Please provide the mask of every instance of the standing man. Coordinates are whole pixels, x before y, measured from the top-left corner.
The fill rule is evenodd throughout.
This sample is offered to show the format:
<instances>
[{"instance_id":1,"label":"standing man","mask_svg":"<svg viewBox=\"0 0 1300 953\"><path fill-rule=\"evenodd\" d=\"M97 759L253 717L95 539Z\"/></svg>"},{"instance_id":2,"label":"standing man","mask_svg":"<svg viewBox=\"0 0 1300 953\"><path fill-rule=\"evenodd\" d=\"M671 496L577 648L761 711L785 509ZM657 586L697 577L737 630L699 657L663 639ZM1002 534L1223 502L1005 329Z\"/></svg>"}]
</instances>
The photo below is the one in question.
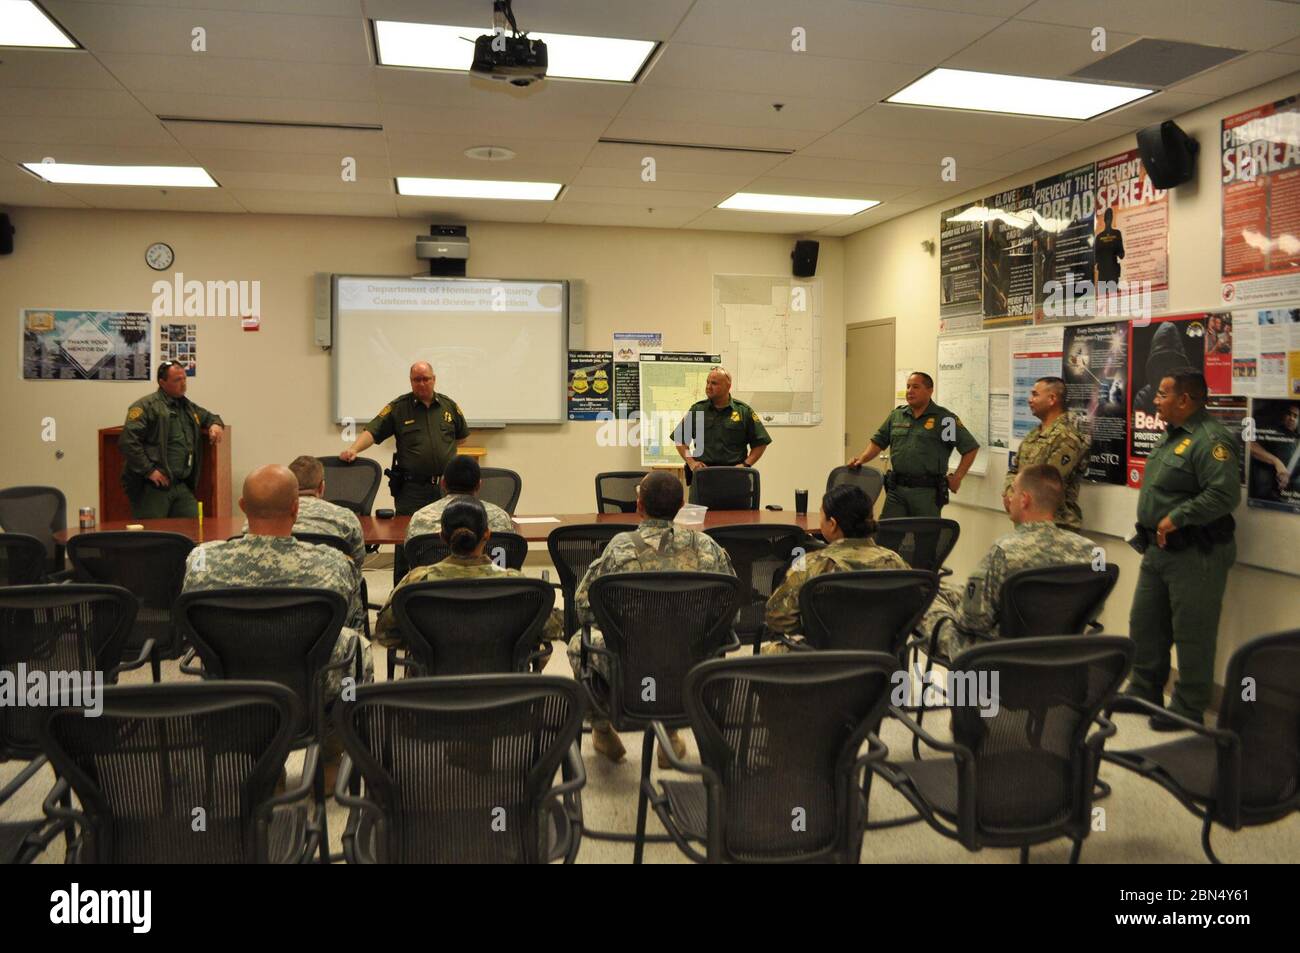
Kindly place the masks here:
<instances>
[{"instance_id":1,"label":"standing man","mask_svg":"<svg viewBox=\"0 0 1300 953\"><path fill-rule=\"evenodd\" d=\"M460 408L449 396L435 392L436 377L428 362L417 362L410 367L411 391L392 400L365 427L352 446L339 454L340 460L350 464L361 451L392 436L396 441L396 451L389 475L396 513L408 516L439 498L438 482L447 464L469 436L469 429ZM407 569L403 547L397 546L394 559L394 585L402 579Z\"/></svg>"},{"instance_id":2,"label":"standing man","mask_svg":"<svg viewBox=\"0 0 1300 953\"><path fill-rule=\"evenodd\" d=\"M1077 532L1081 530L1081 510L1077 501L1083 470L1079 467L1086 458L1090 440L1072 424L1064 407L1066 388L1064 381L1058 377L1045 377L1036 381L1028 398L1029 408L1040 423L1026 435L1006 475L1003 493L1004 507L1010 513L1009 497L1015 475L1018 471L1033 465L1044 464L1051 466L1061 475L1064 487L1063 501L1055 516L1056 527Z\"/></svg>"},{"instance_id":3,"label":"standing man","mask_svg":"<svg viewBox=\"0 0 1300 953\"><path fill-rule=\"evenodd\" d=\"M1208 386L1202 373L1182 372L1162 378L1155 397L1157 411L1167 426L1166 433L1148 457L1137 506L1137 534L1131 542L1143 555L1130 615L1130 633L1138 647L1127 693L1163 708L1163 689L1170 673L1170 647L1176 648L1179 675L1168 711L1200 723L1210 699L1219 619L1228 572L1236 557L1233 512L1241 497L1235 443L1227 428L1204 411ZM1161 716L1152 716L1149 726L1158 731L1180 730L1176 722Z\"/></svg>"},{"instance_id":4,"label":"standing man","mask_svg":"<svg viewBox=\"0 0 1300 953\"><path fill-rule=\"evenodd\" d=\"M934 385L932 378L924 372L913 372L907 380L906 403L894 409L871 439L867 448L847 464L855 469L872 460L885 448L891 448L891 468L885 476L886 502L880 518L939 517L950 492L957 493L965 475L974 461L980 446L955 414L931 401ZM953 475L947 475L948 460L954 447L962 456Z\"/></svg>"},{"instance_id":5,"label":"standing man","mask_svg":"<svg viewBox=\"0 0 1300 953\"><path fill-rule=\"evenodd\" d=\"M194 495L201 470L204 436L214 445L221 441L223 433L222 419L186 398L187 376L184 367L175 361L163 361L157 368L158 390L130 404L118 446L124 458L122 483L131 504L132 516L138 518L197 517L197 502Z\"/></svg>"},{"instance_id":6,"label":"standing man","mask_svg":"<svg viewBox=\"0 0 1300 953\"><path fill-rule=\"evenodd\" d=\"M730 397L732 382L730 374L723 367L713 367L706 378L706 399L694 403L672 432L672 439L686 466L686 483L691 485L691 474L706 467L752 467L761 457L772 440L756 412L748 405Z\"/></svg>"}]
</instances>

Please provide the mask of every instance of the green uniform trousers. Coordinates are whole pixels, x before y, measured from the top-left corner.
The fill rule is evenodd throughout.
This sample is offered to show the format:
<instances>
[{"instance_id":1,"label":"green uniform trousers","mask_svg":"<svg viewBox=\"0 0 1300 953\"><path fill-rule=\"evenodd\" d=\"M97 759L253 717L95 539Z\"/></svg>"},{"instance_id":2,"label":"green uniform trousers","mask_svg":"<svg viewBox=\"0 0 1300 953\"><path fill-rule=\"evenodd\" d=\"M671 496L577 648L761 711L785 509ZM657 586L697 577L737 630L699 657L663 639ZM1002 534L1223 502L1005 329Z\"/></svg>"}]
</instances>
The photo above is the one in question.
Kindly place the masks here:
<instances>
[{"instance_id":1,"label":"green uniform trousers","mask_svg":"<svg viewBox=\"0 0 1300 953\"><path fill-rule=\"evenodd\" d=\"M139 519L198 517L198 504L187 484L174 482L170 486L163 488L156 487L152 482L146 482L138 498L131 501L132 516Z\"/></svg>"},{"instance_id":2,"label":"green uniform trousers","mask_svg":"<svg viewBox=\"0 0 1300 953\"><path fill-rule=\"evenodd\" d=\"M441 491L435 483L417 483L407 480L393 501L396 515L412 515L421 508L441 498ZM408 565L403 545L395 546L393 583L395 587L407 573Z\"/></svg>"},{"instance_id":3,"label":"green uniform trousers","mask_svg":"<svg viewBox=\"0 0 1300 953\"><path fill-rule=\"evenodd\" d=\"M936 501L936 489L932 487L897 487L887 493L880 519L888 519L910 517L941 517L941 510Z\"/></svg>"},{"instance_id":4,"label":"green uniform trousers","mask_svg":"<svg viewBox=\"0 0 1300 953\"><path fill-rule=\"evenodd\" d=\"M1173 553L1151 545L1144 554L1130 613L1130 635L1136 644L1136 655L1128 691L1157 704L1163 702L1163 690L1171 671L1170 647L1176 648L1179 677L1168 710L1198 720L1210 703L1219 619L1228 572L1236 557L1235 542L1216 544L1208 554L1194 546Z\"/></svg>"}]
</instances>

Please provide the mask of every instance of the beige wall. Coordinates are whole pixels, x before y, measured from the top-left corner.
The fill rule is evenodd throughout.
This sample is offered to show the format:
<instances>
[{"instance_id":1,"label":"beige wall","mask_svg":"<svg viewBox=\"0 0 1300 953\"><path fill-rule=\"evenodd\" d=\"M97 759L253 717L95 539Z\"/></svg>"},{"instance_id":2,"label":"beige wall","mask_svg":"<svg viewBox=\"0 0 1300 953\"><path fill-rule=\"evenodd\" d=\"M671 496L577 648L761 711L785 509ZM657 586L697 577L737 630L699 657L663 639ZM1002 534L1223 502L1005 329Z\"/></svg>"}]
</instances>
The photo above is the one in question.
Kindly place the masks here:
<instances>
[{"instance_id":1,"label":"beige wall","mask_svg":"<svg viewBox=\"0 0 1300 953\"><path fill-rule=\"evenodd\" d=\"M921 251L922 240L939 241L938 216L943 209L1134 147L1134 137L1127 136L971 191L849 237L845 248L845 321L851 322L896 316L896 360L899 367L930 369L935 361L938 321L939 257ZM1220 190L1218 184L1218 139L1220 118L1296 93L1300 86L1299 74L1176 118L1180 126L1201 143L1197 181L1170 192L1170 312L1219 308ZM1230 651L1255 635L1300 625L1300 583L1295 576L1239 565L1230 576L1221 620L1217 678L1221 679ZM962 535L950 564L960 580L972 568L994 538L1008 528L1006 518L992 509L962 505L957 497L948 513L962 522ZM1128 633L1128 616L1140 559L1120 538L1092 533L1122 573L1102 620L1110 632ZM1300 520L1296 516L1274 515L1274 520Z\"/></svg>"},{"instance_id":2,"label":"beige wall","mask_svg":"<svg viewBox=\"0 0 1300 953\"><path fill-rule=\"evenodd\" d=\"M97 502L96 430L122 424L127 405L154 385L141 383L21 381L18 312L31 307L149 310L152 283L160 277L143 263L145 247L166 240L176 251L175 269L191 280L260 280L262 330L243 333L236 318L177 318L198 324L199 367L189 395L234 426L234 479L237 487L251 467L270 461L286 462L299 453L333 454L342 447L339 427L331 422L330 356L312 343L314 272L410 275L425 269L414 257L414 238L428 223L404 220L21 208L14 211L17 251L0 262L0 367L0 403L5 409L0 484L53 483L64 489L71 509ZM471 225L470 275L579 279L583 282L587 348L609 348L615 330L663 330L668 349L707 350L713 273L789 275L793 237L737 233L484 223ZM591 512L596 471L638 467L637 449L596 446L597 423L577 422L476 433L469 443L488 447L490 464L515 468L524 478L518 513ZM814 428L775 428L774 444L760 464L765 499L792 509L794 488L823 486L827 470L841 461L843 422L843 242L835 238L822 241L817 273L823 289L824 424ZM41 442L41 419L55 417L58 442ZM367 454L387 464L392 441ZM400 374L391 381L394 396L409 388ZM377 506L390 499L384 485Z\"/></svg>"}]
</instances>

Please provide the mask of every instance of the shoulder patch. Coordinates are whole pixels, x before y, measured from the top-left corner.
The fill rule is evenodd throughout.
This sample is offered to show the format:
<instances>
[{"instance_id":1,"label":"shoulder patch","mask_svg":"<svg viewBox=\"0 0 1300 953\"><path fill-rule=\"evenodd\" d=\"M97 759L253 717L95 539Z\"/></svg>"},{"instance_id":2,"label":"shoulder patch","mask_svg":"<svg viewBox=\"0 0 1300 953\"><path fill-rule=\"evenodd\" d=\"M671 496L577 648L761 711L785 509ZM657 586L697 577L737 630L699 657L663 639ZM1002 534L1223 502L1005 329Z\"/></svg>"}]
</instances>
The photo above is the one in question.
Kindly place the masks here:
<instances>
[{"instance_id":1,"label":"shoulder patch","mask_svg":"<svg viewBox=\"0 0 1300 953\"><path fill-rule=\"evenodd\" d=\"M1231 454L1229 450L1225 445L1220 443L1215 445L1212 452L1212 456L1217 460L1221 462L1226 462L1231 458Z\"/></svg>"},{"instance_id":2,"label":"shoulder patch","mask_svg":"<svg viewBox=\"0 0 1300 953\"><path fill-rule=\"evenodd\" d=\"M130 409L128 413L128 420L133 421L140 418L143 414L143 408L136 406Z\"/></svg>"},{"instance_id":3,"label":"shoulder patch","mask_svg":"<svg viewBox=\"0 0 1300 953\"><path fill-rule=\"evenodd\" d=\"M390 404L385 404L377 416L386 416L391 413L392 408Z\"/></svg>"},{"instance_id":4,"label":"shoulder patch","mask_svg":"<svg viewBox=\"0 0 1300 953\"><path fill-rule=\"evenodd\" d=\"M759 415L755 412L751 411L751 417L754 422L760 422Z\"/></svg>"}]
</instances>

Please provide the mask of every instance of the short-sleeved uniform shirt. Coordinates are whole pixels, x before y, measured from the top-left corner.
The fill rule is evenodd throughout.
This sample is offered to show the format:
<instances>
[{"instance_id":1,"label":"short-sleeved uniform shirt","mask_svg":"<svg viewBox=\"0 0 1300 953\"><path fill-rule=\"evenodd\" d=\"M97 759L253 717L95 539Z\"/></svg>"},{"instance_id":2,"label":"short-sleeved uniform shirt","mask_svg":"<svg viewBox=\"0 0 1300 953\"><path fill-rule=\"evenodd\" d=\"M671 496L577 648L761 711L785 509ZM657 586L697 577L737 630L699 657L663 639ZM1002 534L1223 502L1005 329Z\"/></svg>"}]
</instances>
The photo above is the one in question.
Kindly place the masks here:
<instances>
[{"instance_id":1,"label":"short-sleeved uniform shirt","mask_svg":"<svg viewBox=\"0 0 1300 953\"><path fill-rule=\"evenodd\" d=\"M708 466L731 466L744 462L751 447L770 444L772 440L758 414L748 405L734 398L721 408L715 408L710 400L705 399L694 403L672 433L674 443L691 447L693 456Z\"/></svg>"},{"instance_id":2,"label":"short-sleeved uniform shirt","mask_svg":"<svg viewBox=\"0 0 1300 953\"><path fill-rule=\"evenodd\" d=\"M415 479L436 478L442 474L447 464L457 453L457 441L468 437L469 429L463 414L457 404L447 395L435 392L433 402L427 407L412 393L407 392L386 405L365 427L378 444L391 436L396 438L398 466Z\"/></svg>"},{"instance_id":3,"label":"short-sleeved uniform shirt","mask_svg":"<svg viewBox=\"0 0 1300 953\"><path fill-rule=\"evenodd\" d=\"M1167 514L1177 528L1204 525L1234 510L1240 500L1241 491L1235 443L1228 429L1202 409L1191 416L1181 426L1171 426L1147 459L1138 501L1137 516L1139 524L1152 531Z\"/></svg>"},{"instance_id":4,"label":"short-sleeved uniform shirt","mask_svg":"<svg viewBox=\"0 0 1300 953\"><path fill-rule=\"evenodd\" d=\"M979 448L979 444L952 411L931 402L919 417L914 417L910 408L905 404L894 409L870 440L878 446L891 449L891 468L900 474L908 476L942 475L946 473L951 452L955 448L961 455ZM954 442L945 442L944 435L949 419L953 425L949 436L955 438Z\"/></svg>"},{"instance_id":5,"label":"short-sleeved uniform shirt","mask_svg":"<svg viewBox=\"0 0 1300 953\"><path fill-rule=\"evenodd\" d=\"M1014 468L1009 467L1003 489L1004 497L1010 489L1016 473L1030 466L1044 464L1052 466L1061 475L1064 487L1064 500L1055 515L1055 524L1063 528L1077 530L1081 528L1082 523L1078 497L1090 441L1068 418L1064 412L1045 429L1039 424L1026 435L1015 458Z\"/></svg>"}]
</instances>

